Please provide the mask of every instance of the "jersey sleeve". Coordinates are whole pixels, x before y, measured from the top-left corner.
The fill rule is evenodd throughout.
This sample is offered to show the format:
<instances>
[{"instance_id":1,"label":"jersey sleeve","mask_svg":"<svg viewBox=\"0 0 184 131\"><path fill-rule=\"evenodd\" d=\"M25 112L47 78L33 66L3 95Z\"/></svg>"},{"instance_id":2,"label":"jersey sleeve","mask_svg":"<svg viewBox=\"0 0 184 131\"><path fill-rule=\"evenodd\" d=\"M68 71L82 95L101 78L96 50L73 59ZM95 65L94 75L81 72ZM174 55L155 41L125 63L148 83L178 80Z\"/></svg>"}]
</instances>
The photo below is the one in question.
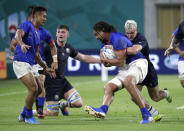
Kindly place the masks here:
<instances>
[{"instance_id":1,"label":"jersey sleeve","mask_svg":"<svg viewBox=\"0 0 184 131\"><path fill-rule=\"evenodd\" d=\"M178 31L178 27L174 32L173 35L176 35Z\"/></svg>"},{"instance_id":2,"label":"jersey sleeve","mask_svg":"<svg viewBox=\"0 0 184 131\"><path fill-rule=\"evenodd\" d=\"M52 44L53 38L49 31L45 31L45 37L46 35L45 42L46 42L50 44L51 42Z\"/></svg>"},{"instance_id":3,"label":"jersey sleeve","mask_svg":"<svg viewBox=\"0 0 184 131\"><path fill-rule=\"evenodd\" d=\"M113 46L115 51L123 50L127 48L129 44L127 43L131 41L127 41L129 40L124 38L126 37L120 37L119 39L114 42Z\"/></svg>"},{"instance_id":4,"label":"jersey sleeve","mask_svg":"<svg viewBox=\"0 0 184 131\"><path fill-rule=\"evenodd\" d=\"M178 28L178 30L175 36L176 39L180 41L182 41L182 40L184 36L184 21L182 22L181 23Z\"/></svg>"},{"instance_id":5,"label":"jersey sleeve","mask_svg":"<svg viewBox=\"0 0 184 131\"><path fill-rule=\"evenodd\" d=\"M70 57L74 58L75 57L77 56L78 52L79 51L77 51L70 45L68 45L68 46L70 50Z\"/></svg>"},{"instance_id":6,"label":"jersey sleeve","mask_svg":"<svg viewBox=\"0 0 184 131\"><path fill-rule=\"evenodd\" d=\"M134 44L137 45L141 45L143 47L141 48L145 48L148 44L147 41L145 37L141 35L138 39L137 43Z\"/></svg>"},{"instance_id":7,"label":"jersey sleeve","mask_svg":"<svg viewBox=\"0 0 184 131\"><path fill-rule=\"evenodd\" d=\"M25 34L27 34L29 30L30 26L31 25L27 22L23 23L17 28L23 30Z\"/></svg>"},{"instance_id":8,"label":"jersey sleeve","mask_svg":"<svg viewBox=\"0 0 184 131\"><path fill-rule=\"evenodd\" d=\"M102 49L103 48L105 44L103 43L101 43L100 48Z\"/></svg>"}]
</instances>

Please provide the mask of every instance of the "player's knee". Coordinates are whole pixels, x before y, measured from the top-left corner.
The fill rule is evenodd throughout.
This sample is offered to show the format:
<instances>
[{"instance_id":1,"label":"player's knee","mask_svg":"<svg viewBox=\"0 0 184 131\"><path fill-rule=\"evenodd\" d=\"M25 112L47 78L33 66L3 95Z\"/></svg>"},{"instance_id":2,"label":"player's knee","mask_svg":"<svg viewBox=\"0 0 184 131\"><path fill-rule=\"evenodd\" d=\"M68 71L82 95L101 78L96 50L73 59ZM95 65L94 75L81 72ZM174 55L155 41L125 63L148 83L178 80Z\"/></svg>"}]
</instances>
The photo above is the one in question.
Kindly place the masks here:
<instances>
[{"instance_id":1,"label":"player's knee","mask_svg":"<svg viewBox=\"0 0 184 131\"><path fill-rule=\"evenodd\" d=\"M46 115L51 116L58 116L59 112L59 108L58 104L51 104L47 105Z\"/></svg>"},{"instance_id":2,"label":"player's knee","mask_svg":"<svg viewBox=\"0 0 184 131\"><path fill-rule=\"evenodd\" d=\"M28 91L35 93L39 92L38 91L38 87L36 83L34 82L33 82L26 87L28 87Z\"/></svg>"},{"instance_id":3,"label":"player's knee","mask_svg":"<svg viewBox=\"0 0 184 131\"><path fill-rule=\"evenodd\" d=\"M42 93L42 89L38 88L38 92L37 90L38 95Z\"/></svg>"},{"instance_id":4,"label":"player's knee","mask_svg":"<svg viewBox=\"0 0 184 131\"><path fill-rule=\"evenodd\" d=\"M116 84L109 83L105 85L104 88L104 92L105 94L109 94L110 93L111 94L118 90L118 86L114 85Z\"/></svg>"},{"instance_id":5,"label":"player's knee","mask_svg":"<svg viewBox=\"0 0 184 131\"><path fill-rule=\"evenodd\" d=\"M180 82L183 88L184 88L184 80L181 80Z\"/></svg>"},{"instance_id":6,"label":"player's knee","mask_svg":"<svg viewBox=\"0 0 184 131\"><path fill-rule=\"evenodd\" d=\"M28 91L32 93L33 94L37 95L38 93L38 88L36 87L31 87L31 89L30 87Z\"/></svg>"},{"instance_id":7,"label":"player's knee","mask_svg":"<svg viewBox=\"0 0 184 131\"><path fill-rule=\"evenodd\" d=\"M81 98L76 101L72 103L71 102L71 107L79 108L82 107L83 103Z\"/></svg>"}]
</instances>

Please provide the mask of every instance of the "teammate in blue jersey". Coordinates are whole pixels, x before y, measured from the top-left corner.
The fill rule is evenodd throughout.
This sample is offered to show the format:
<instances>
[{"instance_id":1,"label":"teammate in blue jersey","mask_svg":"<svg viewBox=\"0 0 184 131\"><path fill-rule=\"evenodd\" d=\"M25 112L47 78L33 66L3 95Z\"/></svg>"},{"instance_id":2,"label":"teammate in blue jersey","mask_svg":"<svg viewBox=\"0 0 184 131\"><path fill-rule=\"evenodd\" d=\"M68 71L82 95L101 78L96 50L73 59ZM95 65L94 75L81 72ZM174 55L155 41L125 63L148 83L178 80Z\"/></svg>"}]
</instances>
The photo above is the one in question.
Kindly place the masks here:
<instances>
[{"instance_id":1,"label":"teammate in blue jersey","mask_svg":"<svg viewBox=\"0 0 184 131\"><path fill-rule=\"evenodd\" d=\"M55 70L56 68L57 70L57 52L54 40L53 39L51 34L45 29L41 27L40 26L38 31L40 35L40 45L39 52L43 61L45 61L44 55L43 52L43 48L45 43L49 44L51 51L51 53L53 57L53 62L51 67ZM38 118L43 119L44 117L43 113L43 109L45 98L45 91L44 86L45 76L42 66L41 68L39 64L37 64L33 66L34 70L39 72L40 75L39 76L41 84L42 90L42 91L36 100L36 113L34 114L37 114ZM36 6L29 6L27 10L28 10L28 20L30 20L32 19L32 15L33 11ZM12 39L10 46L10 50L14 53L17 43L15 39ZM68 110L64 109L66 110L61 111L65 114L67 113L64 113Z\"/></svg>"},{"instance_id":2,"label":"teammate in blue jersey","mask_svg":"<svg viewBox=\"0 0 184 131\"><path fill-rule=\"evenodd\" d=\"M51 67L55 70L56 68L57 70L57 52L56 48L55 43L50 33L45 29L41 27L40 26L38 31L40 35L40 45L39 52L41 56L42 60L46 60L44 58L43 51L43 47L45 43L48 43L50 47L52 56L53 56L53 62ZM37 64L33 66L33 68L34 70L39 72L40 75L39 76L42 89L42 91L36 100L36 113L38 117L38 118L43 119L44 117L43 113L43 109L45 98L45 94L44 83L45 77L43 69L39 64ZM27 10L28 10L28 20L30 20L32 19L32 15L33 11L36 6L29 6ZM13 53L14 54L17 43L15 39L12 39L10 46L10 49ZM65 111L67 111L66 108ZM65 113L64 110L63 113ZM13 59L13 56L12 57Z\"/></svg>"},{"instance_id":3,"label":"teammate in blue jersey","mask_svg":"<svg viewBox=\"0 0 184 131\"><path fill-rule=\"evenodd\" d=\"M166 98L169 103L172 102L172 98L167 90L159 90L158 83L158 79L156 71L154 68L154 67L149 58L149 46L145 36L144 36L138 32L137 23L133 20L126 20L124 29L125 27L126 36L132 41L133 45L132 47L128 48L127 49L127 54L136 54L136 53L141 51L141 52L146 58L148 62L148 73L146 76L146 77L143 82L138 84L137 86L140 91L142 91L142 87L145 85L147 88L149 95L153 101L157 102L165 98ZM150 104L145 101L146 105L146 106L153 117L155 121L161 120L162 115L159 114L157 110L153 108Z\"/></svg>"},{"instance_id":4,"label":"teammate in blue jersey","mask_svg":"<svg viewBox=\"0 0 184 131\"><path fill-rule=\"evenodd\" d=\"M39 27L43 25L46 21L46 15L47 9L43 7L35 7L32 16L33 14L31 21L27 21L19 26L18 30L16 32L15 40L18 44L16 45L15 52L13 60L13 68L17 78L21 80L27 88L28 89L28 93L26 97L25 104L25 105L21 114L19 115L18 120L20 121L24 121L29 124L39 124L39 123L34 117L33 119L33 114L32 110L33 104L37 97L41 92L41 86L40 82L38 78L39 74L33 68L33 66L37 63L41 65L39 66L42 66L44 70L52 76L54 75L54 70L50 68L47 67L47 66L42 60L39 54L40 36L38 30Z\"/></svg>"},{"instance_id":5,"label":"teammate in blue jersey","mask_svg":"<svg viewBox=\"0 0 184 131\"><path fill-rule=\"evenodd\" d=\"M116 57L112 59L105 59L102 55L102 51L100 54L100 58L104 65L107 66L117 66L119 67L119 71L115 78L114 78L107 83L104 88L104 94L102 106L100 108L96 108L91 106L85 106L85 110L90 114L100 118L104 118L112 101L115 92L125 87L133 99L140 109L143 118L139 124L143 124L150 123L153 119L151 115L148 111L146 107L142 97L136 86L136 84L141 83L144 79L146 77L148 65L147 61L141 52L138 53L134 55L128 55L127 56L126 51L128 47L132 47L132 45L131 41L126 38L127 37L119 33L112 32L112 26L105 22L101 21L94 25L93 30L95 36L97 40L100 40L102 44L101 45L102 48L107 47L107 46L113 48Z\"/></svg>"},{"instance_id":6,"label":"teammate in blue jersey","mask_svg":"<svg viewBox=\"0 0 184 131\"><path fill-rule=\"evenodd\" d=\"M165 52L165 55L168 56L169 56L172 50L174 50L179 54L178 63L178 73L179 73L178 77L180 81L182 87L184 88L184 28L183 30L184 26L184 22L182 22L179 26L174 32L172 35L171 39L171 43L169 47ZM182 107L178 107L178 109L183 109L184 107L184 106L180 106Z\"/></svg>"}]
</instances>

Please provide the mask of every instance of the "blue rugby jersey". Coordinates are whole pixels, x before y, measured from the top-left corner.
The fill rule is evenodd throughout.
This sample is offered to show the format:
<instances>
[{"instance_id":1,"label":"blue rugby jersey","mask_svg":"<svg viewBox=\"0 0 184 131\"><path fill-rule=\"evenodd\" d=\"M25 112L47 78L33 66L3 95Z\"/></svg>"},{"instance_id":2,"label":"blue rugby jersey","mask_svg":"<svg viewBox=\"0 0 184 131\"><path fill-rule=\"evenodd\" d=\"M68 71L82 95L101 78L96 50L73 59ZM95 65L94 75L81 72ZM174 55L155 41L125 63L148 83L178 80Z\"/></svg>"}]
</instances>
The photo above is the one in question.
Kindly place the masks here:
<instances>
[{"instance_id":1,"label":"blue rugby jersey","mask_svg":"<svg viewBox=\"0 0 184 131\"><path fill-rule=\"evenodd\" d=\"M184 37L184 21L182 21L178 27L178 30L175 35L176 40L180 41L180 43L183 39Z\"/></svg>"},{"instance_id":2,"label":"blue rugby jersey","mask_svg":"<svg viewBox=\"0 0 184 131\"><path fill-rule=\"evenodd\" d=\"M20 25L18 29L19 29L23 30L25 34L23 38L22 39L23 42L27 45L32 46L26 51L28 52L24 53L21 51L21 47L17 44L15 51L14 59L12 60L17 61L26 62L30 64L31 65L37 64L36 63L34 58L36 51L37 47L38 48L40 41L40 37L38 31L31 22L32 21L26 21L26 22Z\"/></svg>"},{"instance_id":3,"label":"blue rugby jersey","mask_svg":"<svg viewBox=\"0 0 184 131\"><path fill-rule=\"evenodd\" d=\"M180 43L180 50L183 51L184 51L184 36L182 40ZM178 61L184 61L184 58L180 56L179 55ZM178 32L178 27L174 32L173 35L174 33L175 37Z\"/></svg>"},{"instance_id":4,"label":"blue rugby jersey","mask_svg":"<svg viewBox=\"0 0 184 131\"><path fill-rule=\"evenodd\" d=\"M54 41L52 35L49 33L51 32L49 32L45 29L41 27L39 27L40 41L40 46L39 50L40 56L43 58L41 59L45 61L44 50L45 42L49 44L53 42L51 41Z\"/></svg>"},{"instance_id":5,"label":"blue rugby jersey","mask_svg":"<svg viewBox=\"0 0 184 131\"><path fill-rule=\"evenodd\" d=\"M125 50L126 48L131 47L132 47L133 44L132 43L126 36L120 33L117 33L111 32L111 34L110 38L109 43L103 43L101 44L101 48L103 48L105 44L106 45L112 45L115 51ZM127 55L126 60L126 64L128 64L136 60L141 58L145 58L143 54L140 52L139 52L135 55Z\"/></svg>"}]
</instances>

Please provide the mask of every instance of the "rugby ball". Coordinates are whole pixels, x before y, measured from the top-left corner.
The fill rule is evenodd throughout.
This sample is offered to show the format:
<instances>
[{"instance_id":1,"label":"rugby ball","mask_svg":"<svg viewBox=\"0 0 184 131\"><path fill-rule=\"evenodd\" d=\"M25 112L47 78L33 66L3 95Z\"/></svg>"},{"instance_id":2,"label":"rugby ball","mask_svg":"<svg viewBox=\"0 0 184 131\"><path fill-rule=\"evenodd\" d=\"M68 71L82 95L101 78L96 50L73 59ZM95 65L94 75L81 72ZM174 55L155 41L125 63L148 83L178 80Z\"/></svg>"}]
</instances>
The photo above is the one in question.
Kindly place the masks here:
<instances>
[{"instance_id":1,"label":"rugby ball","mask_svg":"<svg viewBox=\"0 0 184 131\"><path fill-rule=\"evenodd\" d=\"M110 48L103 47L102 50L102 54L105 59L111 59L115 58L114 50Z\"/></svg>"}]
</instances>

